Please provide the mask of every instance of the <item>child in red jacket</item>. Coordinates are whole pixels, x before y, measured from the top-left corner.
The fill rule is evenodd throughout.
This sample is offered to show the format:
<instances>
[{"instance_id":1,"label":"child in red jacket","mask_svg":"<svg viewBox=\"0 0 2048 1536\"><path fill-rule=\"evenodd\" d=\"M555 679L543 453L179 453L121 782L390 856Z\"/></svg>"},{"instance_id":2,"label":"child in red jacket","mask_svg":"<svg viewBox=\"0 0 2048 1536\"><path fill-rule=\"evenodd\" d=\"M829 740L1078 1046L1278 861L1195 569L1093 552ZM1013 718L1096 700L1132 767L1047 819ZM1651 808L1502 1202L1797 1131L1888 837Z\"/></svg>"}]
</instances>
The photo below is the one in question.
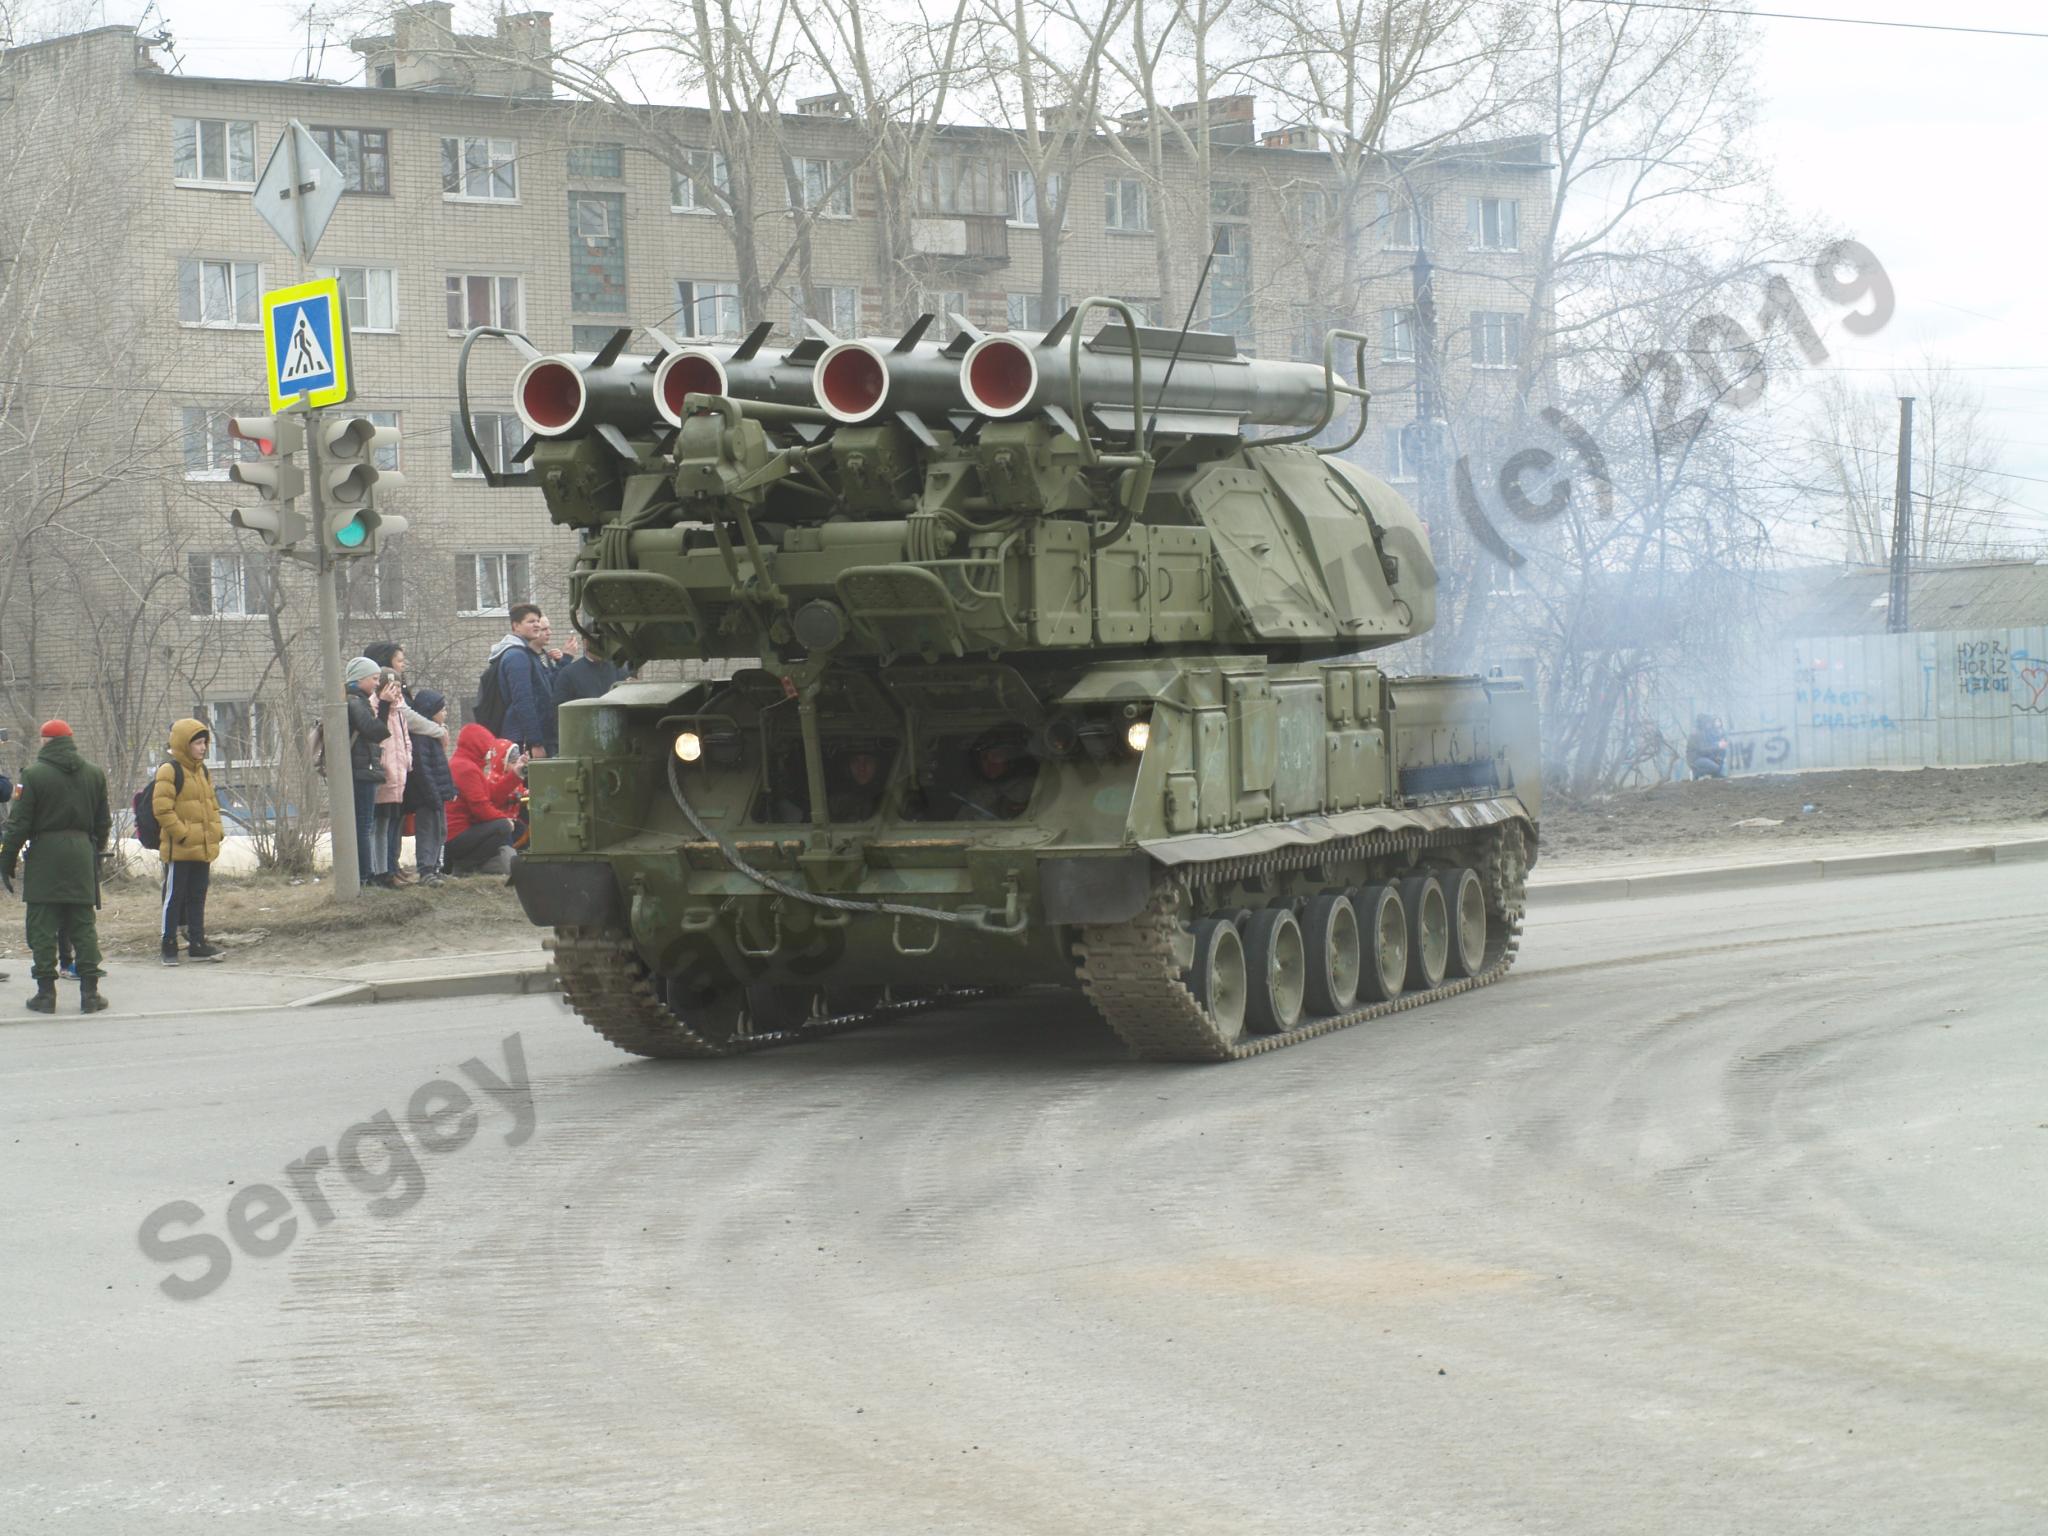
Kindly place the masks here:
<instances>
[{"instance_id":1,"label":"child in red jacket","mask_svg":"<svg viewBox=\"0 0 2048 1536\"><path fill-rule=\"evenodd\" d=\"M498 741L487 727L472 722L461 730L449 765L457 794L447 807L447 840L444 857L448 872L457 876L480 872L503 873L509 870L516 829L517 801L525 785L516 770L516 748L511 748L511 760L501 760Z\"/></svg>"}]
</instances>

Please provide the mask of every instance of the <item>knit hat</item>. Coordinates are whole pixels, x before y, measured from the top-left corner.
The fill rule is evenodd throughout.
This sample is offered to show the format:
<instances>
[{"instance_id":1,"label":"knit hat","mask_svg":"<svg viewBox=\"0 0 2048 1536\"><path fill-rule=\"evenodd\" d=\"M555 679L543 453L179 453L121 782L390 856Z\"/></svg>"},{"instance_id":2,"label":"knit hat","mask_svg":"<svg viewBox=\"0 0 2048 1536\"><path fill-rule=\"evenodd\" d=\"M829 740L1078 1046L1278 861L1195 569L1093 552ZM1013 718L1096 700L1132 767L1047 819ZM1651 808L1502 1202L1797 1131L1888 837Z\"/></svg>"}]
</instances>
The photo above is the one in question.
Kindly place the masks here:
<instances>
[{"instance_id":1,"label":"knit hat","mask_svg":"<svg viewBox=\"0 0 2048 1536\"><path fill-rule=\"evenodd\" d=\"M73 733L72 728L63 719L52 719L43 725L40 733L42 738L72 737Z\"/></svg>"},{"instance_id":2,"label":"knit hat","mask_svg":"<svg viewBox=\"0 0 2048 1536\"><path fill-rule=\"evenodd\" d=\"M373 677L381 670L378 663L365 656L358 656L349 661L345 670L345 683L351 685L369 677Z\"/></svg>"},{"instance_id":3,"label":"knit hat","mask_svg":"<svg viewBox=\"0 0 2048 1536\"><path fill-rule=\"evenodd\" d=\"M414 704L418 713L430 720L448 704L445 695L433 689L422 689L414 696Z\"/></svg>"}]
</instances>

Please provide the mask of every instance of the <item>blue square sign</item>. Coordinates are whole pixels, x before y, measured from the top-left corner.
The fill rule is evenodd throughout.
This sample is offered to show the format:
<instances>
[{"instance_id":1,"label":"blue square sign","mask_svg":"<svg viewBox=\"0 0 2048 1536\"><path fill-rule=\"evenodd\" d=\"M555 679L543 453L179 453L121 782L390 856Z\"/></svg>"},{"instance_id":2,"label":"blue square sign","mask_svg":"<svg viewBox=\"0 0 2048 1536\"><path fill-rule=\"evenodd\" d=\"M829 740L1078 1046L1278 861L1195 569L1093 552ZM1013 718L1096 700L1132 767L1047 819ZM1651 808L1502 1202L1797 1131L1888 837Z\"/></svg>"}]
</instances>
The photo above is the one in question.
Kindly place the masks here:
<instances>
[{"instance_id":1,"label":"blue square sign","mask_svg":"<svg viewBox=\"0 0 2048 1536\"><path fill-rule=\"evenodd\" d=\"M339 404L351 397L347 331L338 280L328 278L265 293L262 302L270 405L279 411L308 395L313 408Z\"/></svg>"}]
</instances>

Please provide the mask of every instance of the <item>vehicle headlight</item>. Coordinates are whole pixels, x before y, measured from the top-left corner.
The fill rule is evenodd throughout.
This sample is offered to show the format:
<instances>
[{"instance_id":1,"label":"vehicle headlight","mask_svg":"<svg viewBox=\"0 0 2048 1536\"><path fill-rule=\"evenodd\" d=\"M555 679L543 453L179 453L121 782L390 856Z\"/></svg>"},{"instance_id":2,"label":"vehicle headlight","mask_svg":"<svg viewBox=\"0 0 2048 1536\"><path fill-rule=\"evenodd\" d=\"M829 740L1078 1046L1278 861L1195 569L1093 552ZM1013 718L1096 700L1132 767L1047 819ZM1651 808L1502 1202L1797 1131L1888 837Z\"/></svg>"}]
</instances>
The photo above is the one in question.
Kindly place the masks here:
<instances>
[{"instance_id":1,"label":"vehicle headlight","mask_svg":"<svg viewBox=\"0 0 2048 1536\"><path fill-rule=\"evenodd\" d=\"M1142 753L1149 744L1150 730L1150 722L1145 720L1138 720L1129 724L1125 733L1125 739L1128 747L1134 753Z\"/></svg>"},{"instance_id":2,"label":"vehicle headlight","mask_svg":"<svg viewBox=\"0 0 2048 1536\"><path fill-rule=\"evenodd\" d=\"M693 731L682 731L676 736L673 747L676 756L681 762L694 763L701 759L704 752L704 744L699 734Z\"/></svg>"}]
</instances>

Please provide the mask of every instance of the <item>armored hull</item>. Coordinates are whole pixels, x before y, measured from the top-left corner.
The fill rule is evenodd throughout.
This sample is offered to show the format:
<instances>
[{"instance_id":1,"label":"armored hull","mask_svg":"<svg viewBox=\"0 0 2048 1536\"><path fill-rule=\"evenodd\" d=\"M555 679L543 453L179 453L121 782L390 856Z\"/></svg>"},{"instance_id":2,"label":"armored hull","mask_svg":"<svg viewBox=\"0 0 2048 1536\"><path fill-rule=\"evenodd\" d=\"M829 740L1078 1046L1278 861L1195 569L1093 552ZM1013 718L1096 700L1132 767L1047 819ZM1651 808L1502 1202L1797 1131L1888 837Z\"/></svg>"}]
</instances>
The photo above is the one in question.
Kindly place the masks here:
<instances>
[{"instance_id":1,"label":"armored hull","mask_svg":"<svg viewBox=\"0 0 2048 1536\"><path fill-rule=\"evenodd\" d=\"M555 435L534 448L534 472L556 517L589 530L571 590L577 625L596 649L627 663L757 652L761 663L714 682L634 682L561 711L561 755L531 767L531 841L513 880L532 920L551 929L565 995L606 1038L643 1056L714 1057L817 1034L943 999L1045 983L1077 989L1138 1056L1218 1061L1269 1049L1496 980L1513 961L1539 809L1533 697L1514 679L1388 677L1371 651L1428 626L1435 580L1420 522L1392 490L1326 450L1218 430L1214 402L1262 399L1260 374L1199 381L1199 404L1178 413L1169 369L1137 376L1145 336L1129 327L1106 350L1133 363L1133 398L1176 431L1145 433L1136 405L1008 419L909 411L851 422L862 402L838 400L827 424L751 415L733 402L690 395L670 432ZM1033 359L1032 400L1058 391L1060 334ZM940 398L946 348L919 355L917 403ZM1300 421L1302 380L1293 376L1284 420ZM988 352L963 334L952 353Z\"/></svg>"}]
</instances>

